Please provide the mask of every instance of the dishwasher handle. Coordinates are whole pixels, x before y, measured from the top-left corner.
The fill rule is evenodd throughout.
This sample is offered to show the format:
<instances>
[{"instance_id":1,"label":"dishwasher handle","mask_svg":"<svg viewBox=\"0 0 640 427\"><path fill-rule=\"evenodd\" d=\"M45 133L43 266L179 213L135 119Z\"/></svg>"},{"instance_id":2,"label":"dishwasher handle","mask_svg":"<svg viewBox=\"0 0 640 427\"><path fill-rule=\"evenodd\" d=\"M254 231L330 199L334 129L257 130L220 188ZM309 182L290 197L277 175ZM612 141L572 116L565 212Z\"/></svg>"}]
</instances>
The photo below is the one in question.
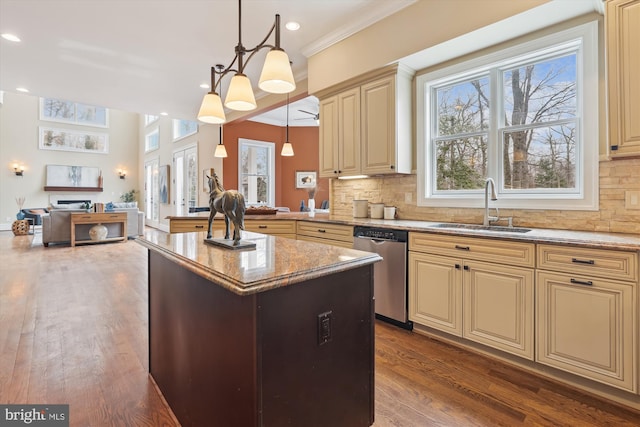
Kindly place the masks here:
<instances>
[{"instance_id":1,"label":"dishwasher handle","mask_svg":"<svg viewBox=\"0 0 640 427\"><path fill-rule=\"evenodd\" d=\"M399 242L398 240L394 239L375 238L371 237L363 236L355 236L355 238L369 240L375 243L379 243L377 244L388 242Z\"/></svg>"}]
</instances>

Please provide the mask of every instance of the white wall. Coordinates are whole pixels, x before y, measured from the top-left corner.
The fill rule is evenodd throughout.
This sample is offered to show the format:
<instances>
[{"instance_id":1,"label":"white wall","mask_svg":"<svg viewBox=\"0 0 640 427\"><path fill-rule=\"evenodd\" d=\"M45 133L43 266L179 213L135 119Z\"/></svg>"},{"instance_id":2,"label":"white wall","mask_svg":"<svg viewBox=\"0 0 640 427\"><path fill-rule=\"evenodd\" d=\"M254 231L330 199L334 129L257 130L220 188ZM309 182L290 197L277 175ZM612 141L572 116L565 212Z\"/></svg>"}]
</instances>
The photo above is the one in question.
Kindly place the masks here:
<instances>
[{"instance_id":1,"label":"white wall","mask_svg":"<svg viewBox=\"0 0 640 427\"><path fill-rule=\"evenodd\" d=\"M14 198L21 196L26 197L24 208L47 207L53 199L62 196L87 199L97 202L119 201L121 194L132 189L139 190L143 187L139 170L138 114L114 110L109 110L109 129L97 128L39 120L39 97L5 92L0 112L0 229L7 230L15 218L18 208ZM38 142L39 126L43 126L66 129L79 129L96 132L109 131L109 154L80 153L63 151L41 150ZM47 164L101 167L103 177L103 192L78 193L74 192L44 192L46 169ZM25 165L24 177L15 176L12 165L16 162ZM125 180L120 179L117 172L121 167L127 170L127 176Z\"/></svg>"}]
</instances>

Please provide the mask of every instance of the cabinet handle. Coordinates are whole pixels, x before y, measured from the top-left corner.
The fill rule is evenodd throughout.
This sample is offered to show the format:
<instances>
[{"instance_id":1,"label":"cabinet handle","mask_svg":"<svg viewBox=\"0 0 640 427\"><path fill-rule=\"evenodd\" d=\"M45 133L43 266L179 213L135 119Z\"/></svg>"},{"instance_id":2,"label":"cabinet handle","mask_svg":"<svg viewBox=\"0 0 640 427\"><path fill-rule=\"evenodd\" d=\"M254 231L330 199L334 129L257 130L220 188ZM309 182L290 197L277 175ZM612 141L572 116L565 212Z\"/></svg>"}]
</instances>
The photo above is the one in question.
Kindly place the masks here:
<instances>
[{"instance_id":1,"label":"cabinet handle","mask_svg":"<svg viewBox=\"0 0 640 427\"><path fill-rule=\"evenodd\" d=\"M584 281L571 278L570 281L573 284L577 284L591 286L593 285L593 282L591 281Z\"/></svg>"},{"instance_id":2,"label":"cabinet handle","mask_svg":"<svg viewBox=\"0 0 640 427\"><path fill-rule=\"evenodd\" d=\"M390 168L393 170L395 168L394 165L390 165Z\"/></svg>"},{"instance_id":3,"label":"cabinet handle","mask_svg":"<svg viewBox=\"0 0 640 427\"><path fill-rule=\"evenodd\" d=\"M333 173L336 174L339 172L335 170L334 169Z\"/></svg>"},{"instance_id":4,"label":"cabinet handle","mask_svg":"<svg viewBox=\"0 0 640 427\"><path fill-rule=\"evenodd\" d=\"M460 269L461 268L460 264L455 264L455 269Z\"/></svg>"},{"instance_id":5,"label":"cabinet handle","mask_svg":"<svg viewBox=\"0 0 640 427\"><path fill-rule=\"evenodd\" d=\"M463 269L466 271L469 271L470 270L469 266L465 265L464 265Z\"/></svg>"},{"instance_id":6,"label":"cabinet handle","mask_svg":"<svg viewBox=\"0 0 640 427\"><path fill-rule=\"evenodd\" d=\"M321 233L325 233L327 231L324 229L318 229L317 231Z\"/></svg>"},{"instance_id":7,"label":"cabinet handle","mask_svg":"<svg viewBox=\"0 0 640 427\"><path fill-rule=\"evenodd\" d=\"M594 265L595 263L595 261L593 260L583 260L575 258L572 258L572 262L575 263L583 264Z\"/></svg>"},{"instance_id":8,"label":"cabinet handle","mask_svg":"<svg viewBox=\"0 0 640 427\"><path fill-rule=\"evenodd\" d=\"M463 250L468 251L470 250L470 247L469 246L465 246L455 245L455 249Z\"/></svg>"},{"instance_id":9,"label":"cabinet handle","mask_svg":"<svg viewBox=\"0 0 640 427\"><path fill-rule=\"evenodd\" d=\"M265 225L259 225L258 228L261 229L265 229L269 226Z\"/></svg>"},{"instance_id":10,"label":"cabinet handle","mask_svg":"<svg viewBox=\"0 0 640 427\"><path fill-rule=\"evenodd\" d=\"M205 227L202 225L195 225L195 228L199 229L203 229Z\"/></svg>"}]
</instances>

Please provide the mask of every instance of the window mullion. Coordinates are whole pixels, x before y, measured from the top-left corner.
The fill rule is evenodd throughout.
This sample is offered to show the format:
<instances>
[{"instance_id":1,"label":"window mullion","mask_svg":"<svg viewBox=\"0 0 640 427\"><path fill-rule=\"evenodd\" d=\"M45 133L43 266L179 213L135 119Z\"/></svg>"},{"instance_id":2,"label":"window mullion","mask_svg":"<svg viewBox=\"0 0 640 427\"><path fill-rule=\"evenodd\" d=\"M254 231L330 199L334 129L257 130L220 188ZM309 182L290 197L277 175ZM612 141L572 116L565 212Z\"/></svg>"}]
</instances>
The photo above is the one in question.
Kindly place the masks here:
<instances>
[{"instance_id":1,"label":"window mullion","mask_svg":"<svg viewBox=\"0 0 640 427\"><path fill-rule=\"evenodd\" d=\"M490 116L489 139L487 143L488 156L487 177L493 178L497 185L497 191L500 192L503 187L502 172L502 166L501 157L502 149L499 137L499 128L504 122L502 94L501 74L496 68L490 69Z\"/></svg>"}]
</instances>

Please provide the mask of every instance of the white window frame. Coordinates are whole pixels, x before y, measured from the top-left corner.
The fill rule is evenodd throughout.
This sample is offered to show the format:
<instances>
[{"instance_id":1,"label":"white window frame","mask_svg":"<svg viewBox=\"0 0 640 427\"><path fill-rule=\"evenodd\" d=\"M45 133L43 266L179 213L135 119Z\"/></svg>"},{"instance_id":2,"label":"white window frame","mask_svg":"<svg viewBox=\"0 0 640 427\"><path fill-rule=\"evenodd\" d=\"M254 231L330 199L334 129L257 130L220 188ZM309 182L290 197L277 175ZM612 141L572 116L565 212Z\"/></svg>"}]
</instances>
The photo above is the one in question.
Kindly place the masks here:
<instances>
[{"instance_id":1,"label":"white window frame","mask_svg":"<svg viewBox=\"0 0 640 427\"><path fill-rule=\"evenodd\" d=\"M144 117L144 122L145 126L147 126L153 123L159 119L159 116L155 115L145 114Z\"/></svg>"},{"instance_id":2,"label":"white window frame","mask_svg":"<svg viewBox=\"0 0 640 427\"><path fill-rule=\"evenodd\" d=\"M262 148L266 148L269 150L268 171L268 199L265 204L268 206L275 206L275 144L271 142L253 140L242 138L238 138L238 188L239 192L242 181L242 158L241 153L244 146L252 146ZM258 204L247 200L247 205L256 205Z\"/></svg>"},{"instance_id":3,"label":"white window frame","mask_svg":"<svg viewBox=\"0 0 640 427\"><path fill-rule=\"evenodd\" d=\"M546 191L519 193L513 190L503 191L502 165L498 145L499 130L497 124L490 129L488 176L494 178L498 192L498 200L491 203L492 207L524 209L599 210L598 154L599 146L598 112L599 108L598 89L598 22L595 21L493 53L418 76L416 80L416 109L418 169L417 206L474 208L484 206L484 190L434 192L435 178L429 158L434 154L431 144L429 123L434 123L430 106L431 87L446 81L474 75L484 70L503 68L516 61L542 54L550 48L579 40L581 43L577 53L577 113L578 117L576 155L577 191L573 194L556 194L552 191ZM502 98L495 93L493 99L499 100L491 105L491 117L497 117L502 107Z\"/></svg>"},{"instance_id":4,"label":"white window frame","mask_svg":"<svg viewBox=\"0 0 640 427\"><path fill-rule=\"evenodd\" d=\"M156 126L156 127L152 129L145 133L145 153L148 153L159 149L160 145L160 143L159 126ZM149 139L151 135L156 134L157 134L157 146L152 148L149 147Z\"/></svg>"},{"instance_id":5,"label":"white window frame","mask_svg":"<svg viewBox=\"0 0 640 427\"><path fill-rule=\"evenodd\" d=\"M172 129L173 141L175 142L182 139L194 134L198 133L198 126L197 122L189 120L177 119L172 119ZM186 133L181 133L182 129L181 123L188 123L192 125L195 125L195 129Z\"/></svg>"}]
</instances>

